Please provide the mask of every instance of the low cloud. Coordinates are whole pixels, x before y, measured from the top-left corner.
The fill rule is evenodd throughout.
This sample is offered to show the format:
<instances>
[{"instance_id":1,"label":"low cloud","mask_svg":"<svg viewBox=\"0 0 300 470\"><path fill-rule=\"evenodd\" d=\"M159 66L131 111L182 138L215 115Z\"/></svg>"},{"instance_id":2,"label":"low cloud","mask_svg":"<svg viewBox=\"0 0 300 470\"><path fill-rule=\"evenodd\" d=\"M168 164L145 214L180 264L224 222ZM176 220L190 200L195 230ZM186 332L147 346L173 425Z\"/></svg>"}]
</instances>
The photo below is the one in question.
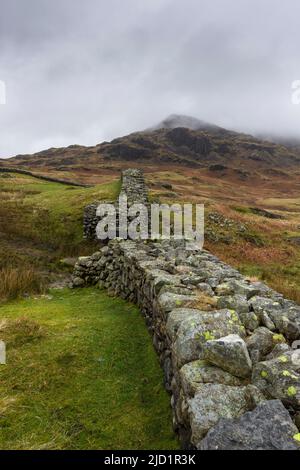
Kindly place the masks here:
<instances>
[{"instance_id":1,"label":"low cloud","mask_svg":"<svg viewBox=\"0 0 300 470\"><path fill-rule=\"evenodd\" d=\"M6 104L0 106L0 159L20 153L29 153L53 146L63 146L76 143L90 145L151 126L171 113L188 114L227 127L248 132L264 132L268 134L299 135L300 107L292 103L292 83L300 78L298 46L300 42L299 18L300 4L294 0L213 0L209 1L197 0L112 0L108 2L103 0L25 0L2 0L0 15L0 80L6 83Z\"/></svg>"}]
</instances>

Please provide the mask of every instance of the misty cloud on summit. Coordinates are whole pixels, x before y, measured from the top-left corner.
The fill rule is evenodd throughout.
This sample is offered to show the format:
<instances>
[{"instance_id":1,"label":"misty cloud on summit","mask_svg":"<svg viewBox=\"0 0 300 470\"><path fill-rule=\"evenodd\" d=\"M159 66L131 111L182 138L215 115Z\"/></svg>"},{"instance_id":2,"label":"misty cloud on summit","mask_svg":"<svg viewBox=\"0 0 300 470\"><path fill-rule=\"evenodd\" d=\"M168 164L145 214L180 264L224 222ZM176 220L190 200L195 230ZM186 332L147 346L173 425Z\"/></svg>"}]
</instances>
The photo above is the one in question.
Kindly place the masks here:
<instances>
[{"instance_id":1,"label":"misty cloud on summit","mask_svg":"<svg viewBox=\"0 0 300 470\"><path fill-rule=\"evenodd\" d=\"M300 79L299 45L300 41L299 21L300 5L296 0L276 0L146 0L86 0L2 0L0 19L0 80L6 83L6 104L0 104L0 158L39 151L46 148L78 144L91 145L155 125L171 113L190 115L229 129L254 133L299 137L300 107L292 103L292 82Z\"/></svg>"}]
</instances>

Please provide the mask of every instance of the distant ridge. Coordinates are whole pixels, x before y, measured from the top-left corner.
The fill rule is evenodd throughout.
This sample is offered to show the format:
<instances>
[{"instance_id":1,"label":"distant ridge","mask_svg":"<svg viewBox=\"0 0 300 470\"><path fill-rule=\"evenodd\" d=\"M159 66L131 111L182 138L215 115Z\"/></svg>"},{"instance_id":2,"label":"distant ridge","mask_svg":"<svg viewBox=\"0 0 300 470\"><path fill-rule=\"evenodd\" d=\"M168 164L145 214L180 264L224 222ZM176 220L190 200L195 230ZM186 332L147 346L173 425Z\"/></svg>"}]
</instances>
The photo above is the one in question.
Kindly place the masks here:
<instances>
[{"instance_id":1,"label":"distant ridge","mask_svg":"<svg viewBox=\"0 0 300 470\"><path fill-rule=\"evenodd\" d=\"M154 126L143 131L137 132L89 147L74 145L62 148L53 148L31 155L19 155L4 162L6 167L13 167L45 173L49 171L82 171L91 175L94 171L98 172L100 167L109 167L118 163L125 165L138 164L142 166L149 165L182 165L193 168L206 168L214 172L234 171L241 178L247 178L260 172L265 175L267 171L283 170L291 167L298 172L300 165L300 149L287 147L276 143L256 138L250 135L225 129L219 126L188 116L172 114Z\"/></svg>"}]
</instances>

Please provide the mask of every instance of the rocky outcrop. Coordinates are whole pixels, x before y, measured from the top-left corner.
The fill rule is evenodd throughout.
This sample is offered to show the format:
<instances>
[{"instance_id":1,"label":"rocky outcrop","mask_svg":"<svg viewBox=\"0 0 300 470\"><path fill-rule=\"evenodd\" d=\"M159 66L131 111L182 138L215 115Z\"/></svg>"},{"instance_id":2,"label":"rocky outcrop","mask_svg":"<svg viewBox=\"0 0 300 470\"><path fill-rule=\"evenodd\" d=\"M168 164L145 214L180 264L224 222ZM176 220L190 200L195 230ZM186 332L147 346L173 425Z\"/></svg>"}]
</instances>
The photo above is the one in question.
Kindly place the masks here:
<instances>
[{"instance_id":1,"label":"rocky outcrop","mask_svg":"<svg viewBox=\"0 0 300 470\"><path fill-rule=\"evenodd\" d=\"M186 251L185 241L136 241L115 239L90 257L79 258L74 270L73 286L96 285L107 290L112 295L119 296L138 305L144 317L164 372L166 390L170 391L174 426L185 448L209 449L213 448L240 449L294 449L300 446L300 436L295 425L300 408L300 351L293 349L293 342L300 337L300 307L262 283L248 281L239 272L225 264L207 251ZM129 174L130 186L133 180Z\"/></svg>"},{"instance_id":2,"label":"rocky outcrop","mask_svg":"<svg viewBox=\"0 0 300 470\"><path fill-rule=\"evenodd\" d=\"M172 143L176 146L181 147L186 147L192 151L196 153L204 156L208 155L212 148L212 144L211 144L209 139L204 133L199 135L200 134L193 133L189 130L182 127L178 127L173 129L168 132L167 136Z\"/></svg>"}]
</instances>

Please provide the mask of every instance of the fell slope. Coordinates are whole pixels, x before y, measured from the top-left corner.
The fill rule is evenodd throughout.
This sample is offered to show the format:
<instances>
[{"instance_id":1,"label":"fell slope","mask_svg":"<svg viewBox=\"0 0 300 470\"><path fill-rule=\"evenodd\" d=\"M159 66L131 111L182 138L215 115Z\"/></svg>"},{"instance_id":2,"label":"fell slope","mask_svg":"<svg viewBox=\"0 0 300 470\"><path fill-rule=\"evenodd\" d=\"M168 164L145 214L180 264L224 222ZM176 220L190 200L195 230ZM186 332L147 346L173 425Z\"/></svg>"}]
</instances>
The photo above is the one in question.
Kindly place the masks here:
<instances>
[{"instance_id":1,"label":"fell slope","mask_svg":"<svg viewBox=\"0 0 300 470\"><path fill-rule=\"evenodd\" d=\"M235 169L245 173L254 171L275 170L287 168L296 170L300 165L300 154L297 149L289 148L279 144L258 139L248 135L235 132L185 116L171 116L149 130L138 132L90 147L74 145L64 148L53 148L31 155L22 155L0 162L0 167L4 165L48 172L54 172L79 171L88 173L101 168L110 168L117 163L124 165L134 162L135 165L177 165L195 168L211 168L213 172L223 168Z\"/></svg>"}]
</instances>

